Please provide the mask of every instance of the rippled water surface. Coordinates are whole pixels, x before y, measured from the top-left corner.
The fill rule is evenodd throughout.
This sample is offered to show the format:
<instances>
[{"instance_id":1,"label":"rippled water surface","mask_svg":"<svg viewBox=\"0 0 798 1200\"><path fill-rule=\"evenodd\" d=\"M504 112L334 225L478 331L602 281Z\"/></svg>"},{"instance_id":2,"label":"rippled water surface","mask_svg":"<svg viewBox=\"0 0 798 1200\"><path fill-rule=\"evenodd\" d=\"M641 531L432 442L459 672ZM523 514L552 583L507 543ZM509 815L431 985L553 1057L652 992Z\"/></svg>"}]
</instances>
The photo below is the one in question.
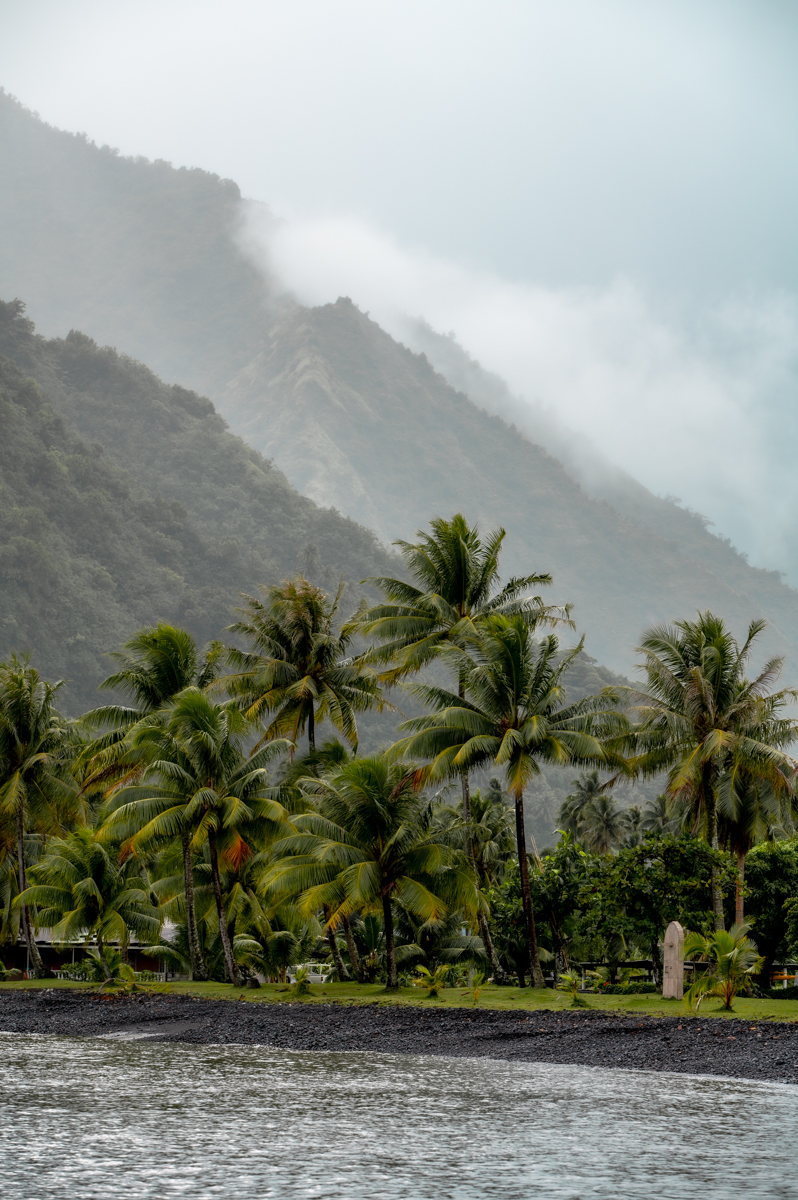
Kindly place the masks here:
<instances>
[{"instance_id":1,"label":"rippled water surface","mask_svg":"<svg viewBox=\"0 0 798 1200\"><path fill-rule=\"evenodd\" d=\"M137 1198L296 1197L440 1200L617 1197L652 1200L762 1196L798 1198L798 1087L562 1066L369 1054L299 1053L256 1047L192 1046L0 1034L0 1192L18 1200Z\"/></svg>"}]
</instances>

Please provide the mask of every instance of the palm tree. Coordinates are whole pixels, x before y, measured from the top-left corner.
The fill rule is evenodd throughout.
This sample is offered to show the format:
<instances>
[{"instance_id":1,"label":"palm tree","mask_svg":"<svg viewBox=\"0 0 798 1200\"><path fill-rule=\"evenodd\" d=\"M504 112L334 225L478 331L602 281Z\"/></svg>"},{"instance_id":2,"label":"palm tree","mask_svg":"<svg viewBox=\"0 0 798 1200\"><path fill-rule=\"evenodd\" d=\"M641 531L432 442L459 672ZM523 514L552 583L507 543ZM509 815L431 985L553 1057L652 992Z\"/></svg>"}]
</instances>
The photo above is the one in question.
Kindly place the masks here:
<instances>
[{"instance_id":1,"label":"palm tree","mask_svg":"<svg viewBox=\"0 0 798 1200\"><path fill-rule=\"evenodd\" d=\"M30 902L36 904L41 922L51 929L54 943L69 943L82 936L86 943L94 939L107 981L112 974L105 952L106 942L115 941L125 953L131 930L150 941L158 936L162 919L151 900L148 882L139 875L135 859L120 863L87 827L80 827L67 837L50 840L43 858L29 871L33 882L21 898L23 903Z\"/></svg>"},{"instance_id":2,"label":"palm tree","mask_svg":"<svg viewBox=\"0 0 798 1200\"><path fill-rule=\"evenodd\" d=\"M120 725L125 718L131 723L159 709L187 686L206 687L213 679L225 649L220 642L213 642L206 649L204 655L200 655L194 638L186 630L160 622L156 626L140 628L124 645L122 650L108 655L117 662L119 668L99 684L101 689L120 691L130 696L134 703L132 708L114 705L94 710L97 718L106 717Z\"/></svg>"},{"instance_id":3,"label":"palm tree","mask_svg":"<svg viewBox=\"0 0 798 1200\"><path fill-rule=\"evenodd\" d=\"M477 790L472 797L471 827L470 832L478 876L481 886L488 888L495 886L500 882L504 866L514 847L513 812L504 801L503 795L497 800L495 791L490 789Z\"/></svg>"},{"instance_id":4,"label":"palm tree","mask_svg":"<svg viewBox=\"0 0 798 1200\"><path fill-rule=\"evenodd\" d=\"M531 625L569 621L569 608L546 606L539 595L529 595L530 588L551 585L551 575L541 572L513 578L502 586L499 573L499 559L506 531L500 527L482 537L477 526L470 526L462 514L455 514L449 521L439 517L430 522L431 532L417 530L417 543L396 541L413 583L391 577L378 577L364 581L380 587L388 602L360 612L353 626L364 636L376 638L381 644L368 650L366 659L385 666L381 678L389 684L425 668L444 650L458 649L464 657L455 663L459 696L464 696L464 679L470 662L468 655L484 620L492 614L521 613ZM471 819L471 801L468 771L460 772L464 822L469 826ZM493 944L486 915L480 911L479 925L487 950ZM494 953L494 973L498 979L503 974Z\"/></svg>"},{"instance_id":5,"label":"palm tree","mask_svg":"<svg viewBox=\"0 0 798 1200\"><path fill-rule=\"evenodd\" d=\"M662 834L675 832L678 827L679 821L679 815L675 813L672 799L664 794L660 794L653 800L648 801L642 813L641 830L646 833L653 833Z\"/></svg>"},{"instance_id":6,"label":"palm tree","mask_svg":"<svg viewBox=\"0 0 798 1200\"><path fill-rule=\"evenodd\" d=\"M567 705L562 679L583 645L562 656L554 634L538 641L523 614L489 616L483 623L473 665L465 680L466 698L433 686L417 685L412 690L438 712L406 722L402 728L416 731L394 748L394 753L431 759L429 765L417 774L417 782L451 776L489 763L504 770L506 784L514 799L517 848L529 960L534 986L544 987L531 900L523 803L525 788L546 762L558 765L604 763L608 757L594 732L598 716L607 720L615 696L608 692Z\"/></svg>"},{"instance_id":7,"label":"palm tree","mask_svg":"<svg viewBox=\"0 0 798 1200\"><path fill-rule=\"evenodd\" d=\"M767 623L761 620L751 622L745 642L741 647L721 619L706 611L695 620L650 628L640 644L648 691L635 697L640 722L630 739L637 749L632 769L638 774L651 777L668 770L668 794L688 801L695 830L701 830L713 849L719 846L719 806L733 816L740 781L764 783L779 791L787 791L796 765L782 749L795 739L798 727L781 714L798 695L794 690L768 691L781 672L783 659L771 658L752 682L743 675L754 641ZM722 929L724 922L721 891L713 868L712 894L716 929Z\"/></svg>"},{"instance_id":8,"label":"palm tree","mask_svg":"<svg viewBox=\"0 0 798 1200\"><path fill-rule=\"evenodd\" d=\"M452 865L450 852L430 828L423 801L414 787L412 775L385 754L352 760L326 779L307 778L302 786L319 810L294 817L297 832L274 845L274 855L282 857L265 875L263 888L277 895L299 895L300 910L310 914L324 907L329 913L327 925L334 928L353 913L381 911L384 923L389 989L398 988L393 902L398 902L409 912L427 921L444 916L453 908L474 912L479 902L473 875Z\"/></svg>"},{"instance_id":9,"label":"palm tree","mask_svg":"<svg viewBox=\"0 0 798 1200\"><path fill-rule=\"evenodd\" d=\"M633 804L623 812L624 820L624 834L621 844L627 848L633 848L640 845L643 839L643 811L638 804Z\"/></svg>"},{"instance_id":10,"label":"palm tree","mask_svg":"<svg viewBox=\"0 0 798 1200\"><path fill-rule=\"evenodd\" d=\"M77 790L69 778L64 760L69 738L68 724L55 708L54 700L63 682L52 684L43 680L27 658L12 657L8 662L0 663L0 818L13 824L16 847L17 886L20 895L27 892L25 837L30 830L46 834L61 831L65 822L78 816ZM43 977L46 973L34 936L29 901L20 901L21 918L30 960L36 977Z\"/></svg>"},{"instance_id":11,"label":"palm tree","mask_svg":"<svg viewBox=\"0 0 798 1200\"><path fill-rule=\"evenodd\" d=\"M376 577L363 581L380 587L388 601L358 613L355 627L366 637L374 637L382 644L368 650L367 660L386 665L381 677L390 684L431 664L444 648L458 647L466 657L456 664L460 696L464 694L464 672L469 666L467 655L485 618L492 614L523 613L531 625L568 619L568 609L545 606L540 596L527 594L530 588L550 585L552 576L542 573L512 578L502 586L499 574L499 558L506 531L500 527L482 538L477 526L469 526L462 514L455 514L450 521L438 517L430 522L431 532L417 531L418 543L396 541L414 584L391 577ZM470 821L470 801L467 773L461 775L465 821Z\"/></svg>"},{"instance_id":12,"label":"palm tree","mask_svg":"<svg viewBox=\"0 0 798 1200\"><path fill-rule=\"evenodd\" d=\"M240 829L255 820L274 834L283 834L290 828L284 808L270 796L266 763L277 754L292 747L286 741L274 741L246 759L241 745L250 726L233 702L218 704L197 687L186 688L175 698L164 717L139 730L139 741L149 740L148 768L141 782L116 792L109 801L103 835L128 841L133 848L181 836L191 852L197 853L208 845L211 880L227 974L233 984L240 983L223 903L219 863L219 853L235 867L252 852ZM193 971L204 977L197 936L191 853L184 855L187 923Z\"/></svg>"},{"instance_id":13,"label":"palm tree","mask_svg":"<svg viewBox=\"0 0 798 1200\"><path fill-rule=\"evenodd\" d=\"M383 644L369 651L369 660L390 665L383 677L390 682L416 672L431 662L443 647L453 645L464 648L472 644L482 620L490 614L524 612L534 625L543 620L567 617L567 610L546 607L540 597L525 595L531 587L550 585L552 579L547 573L512 578L502 587L499 576L499 556L506 533L502 527L490 532L483 541L476 526L470 526L460 513L448 521L439 517L430 522L432 532L417 531L418 543L396 542L415 585L393 577L376 577L363 581L380 587L389 602L362 611L357 617L358 629L366 636L374 636Z\"/></svg>"},{"instance_id":14,"label":"palm tree","mask_svg":"<svg viewBox=\"0 0 798 1200\"><path fill-rule=\"evenodd\" d=\"M356 713L385 706L375 675L362 663L356 663L347 657L352 634L349 628L335 633L334 625L343 585L332 602L322 590L300 577L263 590L264 600L248 597L241 619L229 628L249 640L249 650L230 649L229 655L238 672L224 680L231 694L240 699L249 720L259 722L268 714L274 714L263 738L289 737L295 744L307 728L309 749L315 750L315 725L327 717L353 747L357 746Z\"/></svg>"},{"instance_id":15,"label":"palm tree","mask_svg":"<svg viewBox=\"0 0 798 1200\"><path fill-rule=\"evenodd\" d=\"M225 650L221 643L212 641L201 656L192 635L184 629L160 622L155 626L142 627L124 645L122 650L109 655L119 667L99 685L100 689L120 692L131 701L127 705L115 703L98 707L82 715L81 724L86 729L104 728L105 732L91 741L80 756L87 773L84 790L88 791L99 785L106 787L111 782L133 777L142 764L140 743L138 756L132 751L130 735L137 725L159 712L180 692L189 685L204 688L213 681Z\"/></svg>"},{"instance_id":16,"label":"palm tree","mask_svg":"<svg viewBox=\"0 0 798 1200\"><path fill-rule=\"evenodd\" d=\"M595 800L604 793L608 785L601 783L598 769L590 772L584 772L570 784L573 790L564 800L559 810L558 819L563 831L571 834L575 840L579 840L586 809Z\"/></svg>"},{"instance_id":17,"label":"palm tree","mask_svg":"<svg viewBox=\"0 0 798 1200\"><path fill-rule=\"evenodd\" d=\"M627 813L620 809L611 795L599 794L584 808L580 829L580 839L589 851L598 855L607 854L619 844L628 828Z\"/></svg>"},{"instance_id":18,"label":"palm tree","mask_svg":"<svg viewBox=\"0 0 798 1200\"><path fill-rule=\"evenodd\" d=\"M694 932L689 933L684 942L684 956L709 963L709 973L698 976L687 994L688 1001L697 1009L704 997L711 995L721 996L725 1010L731 1010L736 993L746 980L759 973L766 959L759 955L756 945L748 936L751 926L745 923L733 925L731 931L717 930L707 936Z\"/></svg>"},{"instance_id":19,"label":"palm tree","mask_svg":"<svg viewBox=\"0 0 798 1200\"><path fill-rule=\"evenodd\" d=\"M499 883L504 873L504 865L514 846L513 820L512 813L505 802L501 786L494 778L495 788L478 789L471 797L471 821L466 825L461 804L452 808L445 806L439 813L438 820L447 832L462 832L462 845L474 868L480 888L483 893ZM476 917L480 934L495 982L502 983L505 979L505 973L494 945L486 914L481 905Z\"/></svg>"},{"instance_id":20,"label":"palm tree","mask_svg":"<svg viewBox=\"0 0 798 1200\"><path fill-rule=\"evenodd\" d=\"M775 788L769 784L741 778L730 803L722 804L719 814L719 843L736 855L737 873L735 893L735 924L740 925L744 922L744 895L745 861L748 853L757 842L772 841L795 832L792 820L796 801L793 789Z\"/></svg>"}]
</instances>

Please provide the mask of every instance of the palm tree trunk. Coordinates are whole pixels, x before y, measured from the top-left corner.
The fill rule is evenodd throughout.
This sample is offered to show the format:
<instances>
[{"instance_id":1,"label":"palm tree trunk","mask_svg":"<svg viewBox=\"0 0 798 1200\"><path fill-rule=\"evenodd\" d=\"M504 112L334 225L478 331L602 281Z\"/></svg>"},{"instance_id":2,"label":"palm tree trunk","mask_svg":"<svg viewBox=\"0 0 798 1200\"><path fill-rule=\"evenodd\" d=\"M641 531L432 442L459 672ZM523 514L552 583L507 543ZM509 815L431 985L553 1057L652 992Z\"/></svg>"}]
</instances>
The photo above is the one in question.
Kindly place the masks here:
<instances>
[{"instance_id":1,"label":"palm tree trunk","mask_svg":"<svg viewBox=\"0 0 798 1200\"><path fill-rule=\"evenodd\" d=\"M494 982L500 985L506 983L506 976L499 959L491 936L488 922L484 913L480 912L477 918L482 940L491 965Z\"/></svg>"},{"instance_id":2,"label":"palm tree trunk","mask_svg":"<svg viewBox=\"0 0 798 1200\"><path fill-rule=\"evenodd\" d=\"M210 854L213 889L226 968L226 972L229 979L235 986L240 986L240 978L234 958L229 936L223 904L218 864L218 856L215 830L208 829L208 839Z\"/></svg>"},{"instance_id":3,"label":"palm tree trunk","mask_svg":"<svg viewBox=\"0 0 798 1200\"><path fill-rule=\"evenodd\" d=\"M105 955L104 945L102 940L98 935L97 940L97 947L98 953L105 975L105 982L111 981L112 977L112 973Z\"/></svg>"},{"instance_id":4,"label":"palm tree trunk","mask_svg":"<svg viewBox=\"0 0 798 1200\"><path fill-rule=\"evenodd\" d=\"M364 981L361 961L357 950L349 920L347 917L343 917L343 926L351 965L358 983L363 983Z\"/></svg>"},{"instance_id":5,"label":"palm tree trunk","mask_svg":"<svg viewBox=\"0 0 798 1200\"><path fill-rule=\"evenodd\" d=\"M466 840L466 853L471 863L479 887L479 874L473 842L470 831L471 811L469 774L464 772L460 776L461 782L463 819L467 827ZM502 985L505 981L505 975L495 950L491 936L487 919L484 913L480 912L478 916L478 923L482 940L489 958L495 982ZM461 684L460 693L464 696L464 689Z\"/></svg>"},{"instance_id":6,"label":"palm tree trunk","mask_svg":"<svg viewBox=\"0 0 798 1200\"><path fill-rule=\"evenodd\" d=\"M555 946L554 968L553 968L555 987L557 986L560 972L569 970L568 958L565 941L552 908L550 906L549 911L549 923L551 928Z\"/></svg>"},{"instance_id":7,"label":"palm tree trunk","mask_svg":"<svg viewBox=\"0 0 798 1200\"><path fill-rule=\"evenodd\" d=\"M725 920L723 908L723 898L718 879L718 871L716 866L713 862L711 876L712 902L715 931L725 931ZM713 803L712 810L712 825L711 846L713 850L719 850L717 811Z\"/></svg>"},{"instance_id":8,"label":"palm tree trunk","mask_svg":"<svg viewBox=\"0 0 798 1200\"><path fill-rule=\"evenodd\" d=\"M526 928L527 947L533 988L544 988L545 984L538 954L534 915L531 898L523 806L523 789L518 788L515 793L515 810L517 845L521 882L522 901Z\"/></svg>"},{"instance_id":9,"label":"palm tree trunk","mask_svg":"<svg viewBox=\"0 0 798 1200\"><path fill-rule=\"evenodd\" d=\"M394 927L390 895L383 895L383 910L386 945L387 973L387 988L392 989L398 989L398 983Z\"/></svg>"},{"instance_id":10,"label":"palm tree trunk","mask_svg":"<svg viewBox=\"0 0 798 1200\"><path fill-rule=\"evenodd\" d=\"M707 764L702 772L702 783L703 799L707 816L707 821L710 844L713 850L719 850L717 805L711 775L711 769ZM718 880L717 868L713 863L711 874L711 888L715 930L720 931L725 930L725 921L723 909L723 899Z\"/></svg>"},{"instance_id":11,"label":"palm tree trunk","mask_svg":"<svg viewBox=\"0 0 798 1200\"><path fill-rule=\"evenodd\" d=\"M470 832L471 810L469 777L467 772L463 772L460 777L461 783L462 798L463 820L467 827L467 850L469 857L473 857L472 842Z\"/></svg>"},{"instance_id":12,"label":"palm tree trunk","mask_svg":"<svg viewBox=\"0 0 798 1200\"><path fill-rule=\"evenodd\" d=\"M34 939L29 910L27 905L23 900L20 907L24 932L30 961L33 966L33 973L35 978L44 978L47 974ZM24 817L21 805L17 811L17 843L18 865L18 879L20 895L27 889L27 883L24 850Z\"/></svg>"},{"instance_id":13,"label":"palm tree trunk","mask_svg":"<svg viewBox=\"0 0 798 1200\"><path fill-rule=\"evenodd\" d=\"M467 828L467 836L466 843L468 856L473 859L473 848L470 830L471 812L469 775L467 771L461 773L462 806L463 812L463 819ZM458 696L462 701L465 697L465 682L461 675L458 684Z\"/></svg>"},{"instance_id":14,"label":"palm tree trunk","mask_svg":"<svg viewBox=\"0 0 798 1200\"><path fill-rule=\"evenodd\" d=\"M347 981L351 982L351 977L344 964L337 941L334 930L328 926L326 934L327 940L338 975L340 981ZM325 907L324 913L326 922L330 911Z\"/></svg>"},{"instance_id":15,"label":"palm tree trunk","mask_svg":"<svg viewBox=\"0 0 798 1200\"><path fill-rule=\"evenodd\" d=\"M200 947L196 915L195 896L193 876L193 865L188 830L182 830L181 837L183 854L184 884L186 907L186 920L191 976L191 981L208 981L208 975Z\"/></svg>"},{"instance_id":16,"label":"palm tree trunk","mask_svg":"<svg viewBox=\"0 0 798 1200\"><path fill-rule=\"evenodd\" d=\"M309 749L311 752L315 750L316 746L315 737L315 718L313 702L312 699L310 702L307 726L308 730Z\"/></svg>"},{"instance_id":17,"label":"palm tree trunk","mask_svg":"<svg viewBox=\"0 0 798 1200\"><path fill-rule=\"evenodd\" d=\"M744 886L745 864L746 855L744 851L738 851L737 858L737 874L735 894L735 923L739 925L744 921L744 897L743 892Z\"/></svg>"}]
</instances>

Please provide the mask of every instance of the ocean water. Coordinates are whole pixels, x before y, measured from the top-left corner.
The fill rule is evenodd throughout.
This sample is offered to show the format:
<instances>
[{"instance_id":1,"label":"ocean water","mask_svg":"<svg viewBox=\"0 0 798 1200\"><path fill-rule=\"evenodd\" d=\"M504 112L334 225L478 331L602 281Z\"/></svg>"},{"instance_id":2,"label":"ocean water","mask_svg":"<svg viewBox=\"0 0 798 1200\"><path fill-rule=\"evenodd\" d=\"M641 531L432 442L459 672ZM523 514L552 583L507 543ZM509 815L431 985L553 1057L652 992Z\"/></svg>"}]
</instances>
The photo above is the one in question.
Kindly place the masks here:
<instances>
[{"instance_id":1,"label":"ocean water","mask_svg":"<svg viewBox=\"0 0 798 1200\"><path fill-rule=\"evenodd\" d=\"M602 1197L629 1200L727 1200L738 1197L798 1197L798 1087L700 1077L480 1060L373 1054L277 1051L266 1047L206 1046L1 1034L0 1039L0 1194L20 1200L81 1200L309 1198L359 1200L516 1200Z\"/></svg>"}]
</instances>

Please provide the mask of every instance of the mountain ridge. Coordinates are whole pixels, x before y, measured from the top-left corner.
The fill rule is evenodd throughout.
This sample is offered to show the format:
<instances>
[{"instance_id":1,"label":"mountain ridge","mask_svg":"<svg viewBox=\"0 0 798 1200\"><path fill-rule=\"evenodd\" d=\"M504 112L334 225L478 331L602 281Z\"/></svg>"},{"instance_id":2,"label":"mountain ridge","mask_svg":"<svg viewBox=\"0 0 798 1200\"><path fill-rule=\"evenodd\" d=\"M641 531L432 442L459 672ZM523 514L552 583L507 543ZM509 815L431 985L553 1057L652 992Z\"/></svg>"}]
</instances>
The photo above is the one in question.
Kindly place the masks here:
<instances>
[{"instance_id":1,"label":"mountain ridge","mask_svg":"<svg viewBox=\"0 0 798 1200\"><path fill-rule=\"evenodd\" d=\"M576 620L588 631L590 651L614 669L629 672L635 642L646 625L711 608L725 615L739 635L754 616L768 616L767 648L788 655L789 678L798 683L798 595L770 572L753 569L722 539L706 531L699 517L654 496L635 480L604 495L590 494L551 452L450 385L430 361L395 341L354 307L307 309L280 295L278 286L247 259L240 238L242 201L236 185L206 172L128 158L46 125L4 93L0 97L0 149L5 169L0 185L0 218L7 235L0 243L0 294L24 296L42 328L61 335L78 326L98 341L120 346L164 377L207 393L234 430L270 456L302 492L375 528L383 538L406 537L432 517L462 509L469 518L508 528L506 570L547 569L555 573L556 600L574 601ZM202 492L194 489L194 502L202 509Z\"/></svg>"},{"instance_id":2,"label":"mountain ridge","mask_svg":"<svg viewBox=\"0 0 798 1200\"><path fill-rule=\"evenodd\" d=\"M257 357L237 375L224 394L223 408L248 441L279 461L303 492L328 494L344 511L361 503L369 524L389 541L432 516L462 510L487 527L502 524L508 531L505 556L507 574L546 569L554 575L557 602L574 602L577 624L589 633L589 650L613 670L629 673L634 643L645 626L713 607L723 612L740 634L751 617L761 615L763 594L770 612L769 650L794 657L798 646L797 595L776 574L753 569L726 543L706 532L700 519L680 511L680 519L695 529L693 551L688 557L676 538L665 538L599 498L591 497L555 457L451 387L426 358L397 342L343 297L334 304L288 314L272 326ZM721 563L716 571L707 560L712 552Z\"/></svg>"},{"instance_id":3,"label":"mountain ridge","mask_svg":"<svg viewBox=\"0 0 798 1200\"><path fill-rule=\"evenodd\" d=\"M139 626L162 619L185 625L202 641L220 636L241 596L302 569L317 583L335 589L341 576L349 582L346 603L356 606L360 578L401 570L400 561L379 544L369 530L295 492L281 472L230 432L210 401L180 387L166 385L140 363L73 331L65 340L39 337L20 303L0 303L0 518L0 657L31 648L45 674L71 677L71 708L97 703L93 688L109 671L103 659Z\"/></svg>"}]
</instances>

